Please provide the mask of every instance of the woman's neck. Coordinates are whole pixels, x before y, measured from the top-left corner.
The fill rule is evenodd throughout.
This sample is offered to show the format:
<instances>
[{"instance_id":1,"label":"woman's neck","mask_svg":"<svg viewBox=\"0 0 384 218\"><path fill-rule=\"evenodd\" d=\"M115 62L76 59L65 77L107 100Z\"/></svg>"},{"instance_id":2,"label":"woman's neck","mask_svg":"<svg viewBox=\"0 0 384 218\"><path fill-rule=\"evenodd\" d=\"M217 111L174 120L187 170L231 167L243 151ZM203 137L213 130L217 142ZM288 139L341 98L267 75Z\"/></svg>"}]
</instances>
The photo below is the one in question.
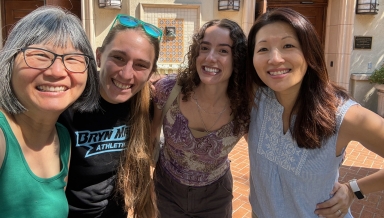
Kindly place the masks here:
<instances>
[{"instance_id":1,"label":"woman's neck","mask_svg":"<svg viewBox=\"0 0 384 218\"><path fill-rule=\"evenodd\" d=\"M55 134L56 134L56 130L55 125L57 121L59 114L55 115L52 114L48 115L34 115L29 112L13 115L3 112L6 116L15 135L18 139L21 144L24 142L27 147L38 149L42 146L45 146L51 144Z\"/></svg>"},{"instance_id":2,"label":"woman's neck","mask_svg":"<svg viewBox=\"0 0 384 218\"><path fill-rule=\"evenodd\" d=\"M229 100L227 94L227 85L226 87L220 86L210 86L202 84L199 85L199 86L195 88L194 93L192 93L192 97L194 97L198 99L200 104L200 102L205 105L209 107L218 107L226 105Z\"/></svg>"}]
</instances>

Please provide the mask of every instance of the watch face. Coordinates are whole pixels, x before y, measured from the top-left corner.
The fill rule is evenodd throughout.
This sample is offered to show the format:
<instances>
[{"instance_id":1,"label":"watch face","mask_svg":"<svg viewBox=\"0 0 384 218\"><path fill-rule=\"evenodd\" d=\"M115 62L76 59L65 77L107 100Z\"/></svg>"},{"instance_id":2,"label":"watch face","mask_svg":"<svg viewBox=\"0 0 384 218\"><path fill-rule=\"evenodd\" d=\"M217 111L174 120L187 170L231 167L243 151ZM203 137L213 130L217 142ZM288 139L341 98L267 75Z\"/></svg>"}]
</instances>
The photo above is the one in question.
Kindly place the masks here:
<instances>
[{"instance_id":1,"label":"watch face","mask_svg":"<svg viewBox=\"0 0 384 218\"><path fill-rule=\"evenodd\" d=\"M364 197L364 195L359 191L355 192L354 193L358 199L363 199Z\"/></svg>"}]
</instances>

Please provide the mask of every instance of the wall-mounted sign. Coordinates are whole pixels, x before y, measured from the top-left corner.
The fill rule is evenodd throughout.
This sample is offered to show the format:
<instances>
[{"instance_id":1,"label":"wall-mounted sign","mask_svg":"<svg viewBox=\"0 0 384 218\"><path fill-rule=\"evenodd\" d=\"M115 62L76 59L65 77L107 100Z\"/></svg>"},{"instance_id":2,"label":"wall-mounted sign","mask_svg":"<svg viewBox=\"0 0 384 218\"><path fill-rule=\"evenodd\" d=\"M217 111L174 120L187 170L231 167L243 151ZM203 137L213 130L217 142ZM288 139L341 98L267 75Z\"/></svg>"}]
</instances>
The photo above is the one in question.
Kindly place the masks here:
<instances>
[{"instance_id":1,"label":"wall-mounted sign","mask_svg":"<svg viewBox=\"0 0 384 218\"><path fill-rule=\"evenodd\" d=\"M355 36L354 39L354 49L371 49L372 47L372 37L364 36Z\"/></svg>"}]
</instances>

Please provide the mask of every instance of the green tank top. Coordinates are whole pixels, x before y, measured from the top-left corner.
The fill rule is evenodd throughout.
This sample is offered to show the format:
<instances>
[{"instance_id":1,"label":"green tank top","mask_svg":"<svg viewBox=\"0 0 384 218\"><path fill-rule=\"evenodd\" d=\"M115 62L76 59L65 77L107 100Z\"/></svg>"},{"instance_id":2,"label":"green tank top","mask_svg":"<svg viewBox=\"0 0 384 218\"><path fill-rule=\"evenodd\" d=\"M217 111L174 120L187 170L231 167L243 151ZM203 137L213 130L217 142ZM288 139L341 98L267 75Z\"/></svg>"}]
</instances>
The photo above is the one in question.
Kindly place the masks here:
<instances>
[{"instance_id":1,"label":"green tank top","mask_svg":"<svg viewBox=\"0 0 384 218\"><path fill-rule=\"evenodd\" d=\"M68 216L68 205L65 194L64 188L67 184L64 180L68 173L68 161L70 150L70 137L66 128L57 122L56 127L58 133L60 145L60 156L62 168L60 173L50 178L41 178L35 175L29 167L25 159L20 146L10 127L8 122L2 112L0 112L0 128L2 129L6 143L6 150L4 159L0 171L0 217L13 218L22 218L26 217L31 218L49 217L56 218L63 218Z\"/></svg>"}]
</instances>

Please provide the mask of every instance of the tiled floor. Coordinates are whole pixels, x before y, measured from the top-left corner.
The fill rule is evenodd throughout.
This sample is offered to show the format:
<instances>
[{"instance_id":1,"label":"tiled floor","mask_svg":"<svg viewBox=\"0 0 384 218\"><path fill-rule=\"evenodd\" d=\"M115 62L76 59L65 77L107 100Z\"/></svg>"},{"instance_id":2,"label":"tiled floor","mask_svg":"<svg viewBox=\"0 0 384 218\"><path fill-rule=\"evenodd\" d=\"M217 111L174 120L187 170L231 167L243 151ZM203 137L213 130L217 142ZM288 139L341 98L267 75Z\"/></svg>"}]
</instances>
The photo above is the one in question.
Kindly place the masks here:
<instances>
[{"instance_id":1,"label":"tiled floor","mask_svg":"<svg viewBox=\"0 0 384 218\"><path fill-rule=\"evenodd\" d=\"M251 218L251 210L248 199L249 189L249 166L247 144L244 139L241 139L230 154L229 157L231 161L231 166L234 182L233 218ZM357 142L351 142L347 148L347 156L340 170L340 182L346 182L354 178L359 178L377 171L380 169L384 169L384 159L366 149L360 144ZM355 218L384 218L384 191L372 193L362 200L355 200L352 205L351 208L352 213Z\"/></svg>"}]
</instances>

